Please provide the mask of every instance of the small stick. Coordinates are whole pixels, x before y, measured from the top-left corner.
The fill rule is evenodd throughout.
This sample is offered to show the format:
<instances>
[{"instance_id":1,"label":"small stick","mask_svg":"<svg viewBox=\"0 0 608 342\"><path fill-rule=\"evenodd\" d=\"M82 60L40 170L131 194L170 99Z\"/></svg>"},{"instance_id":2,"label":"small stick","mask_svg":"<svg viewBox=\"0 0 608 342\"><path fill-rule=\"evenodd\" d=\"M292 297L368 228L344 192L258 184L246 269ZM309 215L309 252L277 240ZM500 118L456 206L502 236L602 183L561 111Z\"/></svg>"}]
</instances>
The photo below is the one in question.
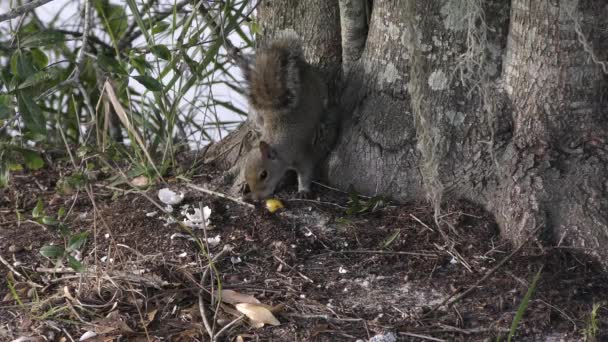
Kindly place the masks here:
<instances>
[{"instance_id":1,"label":"small stick","mask_svg":"<svg viewBox=\"0 0 608 342\"><path fill-rule=\"evenodd\" d=\"M54 0L35 0L18 7L14 8L8 12L0 14L0 22L14 18L20 15L30 11L47 3Z\"/></svg>"},{"instance_id":2,"label":"small stick","mask_svg":"<svg viewBox=\"0 0 608 342\"><path fill-rule=\"evenodd\" d=\"M52 268L40 267L35 269L37 271L35 272L44 273L78 273L73 269L68 267L56 268Z\"/></svg>"},{"instance_id":3,"label":"small stick","mask_svg":"<svg viewBox=\"0 0 608 342\"><path fill-rule=\"evenodd\" d=\"M416 221L422 225L426 228L434 232L435 231L426 224L414 215L410 213L409 215Z\"/></svg>"},{"instance_id":4,"label":"small stick","mask_svg":"<svg viewBox=\"0 0 608 342\"><path fill-rule=\"evenodd\" d=\"M245 316L246 315L241 315L220 329L217 333L212 340L214 342L218 341L218 338L231 327L242 320Z\"/></svg>"},{"instance_id":5,"label":"small stick","mask_svg":"<svg viewBox=\"0 0 608 342\"><path fill-rule=\"evenodd\" d=\"M314 283L314 281L305 275L298 271L296 269L289 265L283 260L279 257L275 255L274 258L282 264L289 268L290 269L296 272L299 276L308 281L311 283Z\"/></svg>"},{"instance_id":6,"label":"small stick","mask_svg":"<svg viewBox=\"0 0 608 342\"><path fill-rule=\"evenodd\" d=\"M342 251L332 251L329 253L334 254L344 253L347 254L377 254L398 255L406 255L419 256L436 258L438 255L433 254L417 252L395 251L372 250L346 250Z\"/></svg>"},{"instance_id":7,"label":"small stick","mask_svg":"<svg viewBox=\"0 0 608 342\"><path fill-rule=\"evenodd\" d=\"M206 330L211 340L214 340L214 336L213 331L210 325L206 316L205 308L205 304L201 295L202 291L201 291L198 296L199 302L199 308L201 317Z\"/></svg>"},{"instance_id":8,"label":"small stick","mask_svg":"<svg viewBox=\"0 0 608 342\"><path fill-rule=\"evenodd\" d=\"M24 279L27 279L20 273L9 263L0 255L0 262L1 262L12 272L16 275Z\"/></svg>"},{"instance_id":9,"label":"small stick","mask_svg":"<svg viewBox=\"0 0 608 342\"><path fill-rule=\"evenodd\" d=\"M313 315L298 314L294 313L292 314L287 314L288 317L306 319L322 319L327 321L342 322L359 322L364 320L361 318L346 318L330 317L329 315L323 314L318 315L312 314Z\"/></svg>"},{"instance_id":10,"label":"small stick","mask_svg":"<svg viewBox=\"0 0 608 342\"><path fill-rule=\"evenodd\" d=\"M194 190L195 190L212 195L229 200L247 207L252 209L256 209L254 205L243 201L239 199L235 198L219 192L214 191L201 187L189 183L185 185Z\"/></svg>"},{"instance_id":11,"label":"small stick","mask_svg":"<svg viewBox=\"0 0 608 342\"><path fill-rule=\"evenodd\" d=\"M337 207L341 209L348 209L348 208L335 203L329 202L320 201L316 200L308 199L299 199L295 198L297 199L290 199L287 201L292 202L297 202L297 201L301 202L305 202L319 204L324 204L333 206Z\"/></svg>"},{"instance_id":12,"label":"small stick","mask_svg":"<svg viewBox=\"0 0 608 342\"><path fill-rule=\"evenodd\" d=\"M399 332L400 335L404 335L406 336L418 338L426 340L441 342L445 342L446 340L435 338L430 336L417 334L413 333L403 332Z\"/></svg>"}]
</instances>

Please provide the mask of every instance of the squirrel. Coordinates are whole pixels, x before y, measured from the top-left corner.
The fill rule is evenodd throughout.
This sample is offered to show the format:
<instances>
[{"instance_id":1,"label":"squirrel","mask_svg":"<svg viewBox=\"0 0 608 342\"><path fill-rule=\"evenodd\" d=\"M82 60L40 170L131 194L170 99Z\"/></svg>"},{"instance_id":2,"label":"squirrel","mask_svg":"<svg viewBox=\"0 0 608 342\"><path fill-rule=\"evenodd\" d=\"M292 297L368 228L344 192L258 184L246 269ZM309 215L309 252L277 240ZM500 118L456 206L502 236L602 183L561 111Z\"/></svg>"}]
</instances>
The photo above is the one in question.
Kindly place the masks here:
<instances>
[{"instance_id":1,"label":"squirrel","mask_svg":"<svg viewBox=\"0 0 608 342\"><path fill-rule=\"evenodd\" d=\"M298 193L302 196L308 196L316 164L328 153L336 139L336 121L332 111L328 111L328 103L327 86L315 68L306 62L299 37L293 30L282 32L266 46L257 50L255 56L251 58L244 73L248 86L248 98L253 124L260 135L259 144L248 153L244 168L245 179L249 193L245 193L245 198L251 200L261 200L273 194L287 170L295 170L298 178Z\"/></svg>"}]
</instances>

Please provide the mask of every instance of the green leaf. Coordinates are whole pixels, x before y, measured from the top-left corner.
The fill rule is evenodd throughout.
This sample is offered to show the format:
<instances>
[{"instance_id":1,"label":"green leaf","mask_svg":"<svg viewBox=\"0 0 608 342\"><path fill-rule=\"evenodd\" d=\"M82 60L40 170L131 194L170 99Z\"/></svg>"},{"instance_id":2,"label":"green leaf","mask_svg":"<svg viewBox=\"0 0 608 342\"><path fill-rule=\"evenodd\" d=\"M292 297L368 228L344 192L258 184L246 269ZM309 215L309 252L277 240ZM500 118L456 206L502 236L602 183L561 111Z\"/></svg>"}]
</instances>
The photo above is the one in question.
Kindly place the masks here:
<instances>
[{"instance_id":1,"label":"green leaf","mask_svg":"<svg viewBox=\"0 0 608 342\"><path fill-rule=\"evenodd\" d=\"M68 251L72 251L80 249L86 242L89 232L83 232L73 235L69 240L67 249Z\"/></svg>"},{"instance_id":2,"label":"green leaf","mask_svg":"<svg viewBox=\"0 0 608 342\"><path fill-rule=\"evenodd\" d=\"M128 75L127 71L125 70L118 60L117 60L113 57L108 56L104 54L100 54L99 56L98 54L98 63L99 67L106 71L118 74L127 75Z\"/></svg>"},{"instance_id":3,"label":"green leaf","mask_svg":"<svg viewBox=\"0 0 608 342\"><path fill-rule=\"evenodd\" d=\"M47 66L49 61L47 56L44 52L37 48L35 48L31 50L32 59L34 64L39 70Z\"/></svg>"},{"instance_id":4,"label":"green leaf","mask_svg":"<svg viewBox=\"0 0 608 342\"><path fill-rule=\"evenodd\" d=\"M65 37L62 33L55 31L43 30L45 31L40 31L29 36L21 40L21 46L28 47L34 47L54 45L65 41Z\"/></svg>"},{"instance_id":5,"label":"green leaf","mask_svg":"<svg viewBox=\"0 0 608 342\"><path fill-rule=\"evenodd\" d=\"M23 166L21 164L15 163L9 163L9 170L12 172L21 171L23 170Z\"/></svg>"},{"instance_id":6,"label":"green leaf","mask_svg":"<svg viewBox=\"0 0 608 342\"><path fill-rule=\"evenodd\" d=\"M155 34L160 33L166 30L170 25L169 23L162 21L161 22L157 22L153 27L152 29L152 33Z\"/></svg>"},{"instance_id":7,"label":"green leaf","mask_svg":"<svg viewBox=\"0 0 608 342\"><path fill-rule=\"evenodd\" d=\"M392 234L384 241L383 246L385 248L389 247L400 235L401 231L402 230L398 229Z\"/></svg>"},{"instance_id":8,"label":"green leaf","mask_svg":"<svg viewBox=\"0 0 608 342\"><path fill-rule=\"evenodd\" d=\"M132 66L141 74L145 74L147 69L151 69L152 66L146 61L145 56L132 56L130 60Z\"/></svg>"},{"instance_id":9,"label":"green leaf","mask_svg":"<svg viewBox=\"0 0 608 342\"><path fill-rule=\"evenodd\" d=\"M67 255L68 265L77 272L81 272L85 271L85 268L83 264L72 256L71 255Z\"/></svg>"},{"instance_id":10,"label":"green leaf","mask_svg":"<svg viewBox=\"0 0 608 342\"><path fill-rule=\"evenodd\" d=\"M31 52L27 51L17 50L11 57L11 62L10 60L12 74L16 76L18 80L23 80L36 72L33 61Z\"/></svg>"},{"instance_id":11,"label":"green leaf","mask_svg":"<svg viewBox=\"0 0 608 342\"><path fill-rule=\"evenodd\" d=\"M25 149L21 149L19 150L25 160L25 163L28 168L32 170L37 170L43 167L44 165L44 160L41 158L39 154L33 151Z\"/></svg>"},{"instance_id":12,"label":"green leaf","mask_svg":"<svg viewBox=\"0 0 608 342\"><path fill-rule=\"evenodd\" d=\"M162 84L155 79L149 76L145 75L141 76L133 76L133 78L137 80L140 83L147 89L151 91L161 91L163 88Z\"/></svg>"},{"instance_id":13,"label":"green leaf","mask_svg":"<svg viewBox=\"0 0 608 342\"><path fill-rule=\"evenodd\" d=\"M10 175L9 168L4 162L0 162L0 188L4 188L8 186L10 179Z\"/></svg>"},{"instance_id":14,"label":"green leaf","mask_svg":"<svg viewBox=\"0 0 608 342\"><path fill-rule=\"evenodd\" d=\"M26 127L28 129L34 133L45 135L46 133L46 120L41 110L34 100L33 100L32 96L21 91L17 92L18 100L18 107Z\"/></svg>"},{"instance_id":15,"label":"green leaf","mask_svg":"<svg viewBox=\"0 0 608 342\"><path fill-rule=\"evenodd\" d=\"M51 245L46 245L48 246L43 246L40 250L40 254L48 258L58 258L62 257L65 253L65 251L63 247Z\"/></svg>"},{"instance_id":16,"label":"green leaf","mask_svg":"<svg viewBox=\"0 0 608 342\"><path fill-rule=\"evenodd\" d=\"M44 216L42 219L42 223L46 225L54 225L58 224L58 221L54 218L50 216Z\"/></svg>"},{"instance_id":17,"label":"green leaf","mask_svg":"<svg viewBox=\"0 0 608 342\"><path fill-rule=\"evenodd\" d=\"M171 53L167 46L158 44L160 45L154 45L150 47L150 51L156 56L162 59L166 60L170 60L171 58Z\"/></svg>"},{"instance_id":18,"label":"green leaf","mask_svg":"<svg viewBox=\"0 0 608 342\"><path fill-rule=\"evenodd\" d=\"M45 70L40 71L26 78L26 80L19 85L16 89L22 89L30 87L45 82L49 81L53 81L59 79L64 70L58 67L52 67Z\"/></svg>"},{"instance_id":19,"label":"green leaf","mask_svg":"<svg viewBox=\"0 0 608 342\"><path fill-rule=\"evenodd\" d=\"M11 100L12 96L8 95L0 95L0 120L5 120L13 116L13 109L11 105Z\"/></svg>"},{"instance_id":20,"label":"green leaf","mask_svg":"<svg viewBox=\"0 0 608 342\"><path fill-rule=\"evenodd\" d=\"M95 0L93 4L99 16L102 20L101 21L106 32L111 35L113 39L118 40L125 34L128 24L127 16L122 6L118 5L113 5L107 0Z\"/></svg>"},{"instance_id":21,"label":"green leaf","mask_svg":"<svg viewBox=\"0 0 608 342\"><path fill-rule=\"evenodd\" d=\"M139 11L139 9L137 5L135 0L126 0L126 2L130 9L132 14L132 16L135 21L140 29L148 45L150 45L152 41L150 35L147 30L147 26L145 24Z\"/></svg>"},{"instance_id":22,"label":"green leaf","mask_svg":"<svg viewBox=\"0 0 608 342\"><path fill-rule=\"evenodd\" d=\"M59 219L65 215L66 214L66 210L65 207L60 207L60 209L58 211L57 215L58 219Z\"/></svg>"},{"instance_id":23,"label":"green leaf","mask_svg":"<svg viewBox=\"0 0 608 342\"><path fill-rule=\"evenodd\" d=\"M258 22L256 21L250 21L249 24L250 31L255 35L261 35L262 31L260 26Z\"/></svg>"},{"instance_id":24,"label":"green leaf","mask_svg":"<svg viewBox=\"0 0 608 342\"><path fill-rule=\"evenodd\" d=\"M36 207L33 209L32 214L33 218L38 218L44 215L44 204L42 199L40 198L39 197Z\"/></svg>"}]
</instances>

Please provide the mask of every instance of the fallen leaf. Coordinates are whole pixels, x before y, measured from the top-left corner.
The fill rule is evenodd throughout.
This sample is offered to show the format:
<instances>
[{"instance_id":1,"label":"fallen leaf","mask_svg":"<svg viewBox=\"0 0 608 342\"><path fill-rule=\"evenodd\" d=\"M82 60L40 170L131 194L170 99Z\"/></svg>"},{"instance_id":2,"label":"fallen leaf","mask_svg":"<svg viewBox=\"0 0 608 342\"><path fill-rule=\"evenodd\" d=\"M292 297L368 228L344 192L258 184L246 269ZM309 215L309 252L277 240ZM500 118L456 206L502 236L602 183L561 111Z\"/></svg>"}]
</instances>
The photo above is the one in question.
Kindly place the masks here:
<instances>
[{"instance_id":1,"label":"fallen leaf","mask_svg":"<svg viewBox=\"0 0 608 342\"><path fill-rule=\"evenodd\" d=\"M262 303L254 297L250 295L242 294L232 290L221 290L221 300L226 303L232 304L243 303L258 304Z\"/></svg>"},{"instance_id":2,"label":"fallen leaf","mask_svg":"<svg viewBox=\"0 0 608 342\"><path fill-rule=\"evenodd\" d=\"M261 305L248 303L239 303L235 305L236 309L247 316L251 320L254 327L260 327L266 324L274 325L275 326L280 325L280 323L272 313L269 309Z\"/></svg>"}]
</instances>

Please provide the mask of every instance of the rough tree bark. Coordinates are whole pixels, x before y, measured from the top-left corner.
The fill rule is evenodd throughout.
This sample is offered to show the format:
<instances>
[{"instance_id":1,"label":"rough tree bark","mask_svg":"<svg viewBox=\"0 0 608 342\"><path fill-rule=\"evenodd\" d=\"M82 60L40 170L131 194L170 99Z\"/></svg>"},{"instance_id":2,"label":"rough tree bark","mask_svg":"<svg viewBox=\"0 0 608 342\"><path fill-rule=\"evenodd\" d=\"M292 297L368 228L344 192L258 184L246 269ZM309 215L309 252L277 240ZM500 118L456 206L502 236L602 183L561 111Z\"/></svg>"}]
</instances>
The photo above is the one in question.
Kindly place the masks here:
<instances>
[{"instance_id":1,"label":"rough tree bark","mask_svg":"<svg viewBox=\"0 0 608 342\"><path fill-rule=\"evenodd\" d=\"M603 0L444 0L438 1L392 0L314 0L308 1L262 0L258 16L266 35L283 28L295 28L304 38L308 60L324 68L335 95L340 98L345 118L339 143L325 164L327 181L343 189L349 186L364 194L383 194L402 201L429 199L438 207L447 200L464 199L478 203L494 214L504 237L519 245L539 226L547 242L581 249L608 266L608 109L608 81L606 61L608 57L608 4ZM228 168L238 163L238 154L229 148L247 132L246 125L211 151L211 155L222 154L222 166Z\"/></svg>"}]
</instances>

